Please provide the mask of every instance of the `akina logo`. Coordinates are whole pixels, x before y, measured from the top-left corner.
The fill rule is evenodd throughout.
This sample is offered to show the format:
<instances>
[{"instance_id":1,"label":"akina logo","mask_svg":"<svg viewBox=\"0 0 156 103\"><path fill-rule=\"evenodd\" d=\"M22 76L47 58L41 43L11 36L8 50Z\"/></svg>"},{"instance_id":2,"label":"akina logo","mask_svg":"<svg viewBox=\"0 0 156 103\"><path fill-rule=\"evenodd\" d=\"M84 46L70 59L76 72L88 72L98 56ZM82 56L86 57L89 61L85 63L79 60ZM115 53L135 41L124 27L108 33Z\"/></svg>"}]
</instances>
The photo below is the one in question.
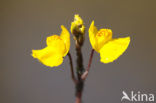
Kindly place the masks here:
<instances>
[{"instance_id":1,"label":"akina logo","mask_svg":"<svg viewBox=\"0 0 156 103\"><path fill-rule=\"evenodd\" d=\"M142 93L139 91L137 92L131 91L130 94L127 94L124 90L122 93L123 95L121 99L121 101L127 101L125 100L129 101L133 101L131 102L136 101L149 102L153 102L154 100L154 96L155 98L154 94L150 93L152 94L148 94Z\"/></svg>"}]
</instances>

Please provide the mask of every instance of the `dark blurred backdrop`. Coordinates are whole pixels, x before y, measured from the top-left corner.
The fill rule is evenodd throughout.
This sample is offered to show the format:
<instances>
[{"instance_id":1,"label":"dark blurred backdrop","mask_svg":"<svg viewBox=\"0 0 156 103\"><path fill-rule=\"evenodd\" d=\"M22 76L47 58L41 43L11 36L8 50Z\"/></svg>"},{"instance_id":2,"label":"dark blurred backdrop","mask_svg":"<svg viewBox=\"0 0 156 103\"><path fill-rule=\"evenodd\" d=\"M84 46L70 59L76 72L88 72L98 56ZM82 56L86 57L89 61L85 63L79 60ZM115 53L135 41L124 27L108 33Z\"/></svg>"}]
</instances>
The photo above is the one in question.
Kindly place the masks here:
<instances>
[{"instance_id":1,"label":"dark blurred backdrop","mask_svg":"<svg viewBox=\"0 0 156 103\"><path fill-rule=\"evenodd\" d=\"M52 68L46 67L31 57L31 49L40 49L46 46L46 37L52 34L58 34L61 32L60 25L65 25L70 31L70 24L75 14L80 14L84 21L87 31L92 20L95 20L95 25L99 28L105 27L113 29L113 37L118 37L131 36L131 42L129 47L125 53L115 62L108 64L104 64L100 63L100 58L98 53L95 53L89 76L86 81L84 90L83 99L83 103L121 103L122 91L124 90L129 93L132 90L136 92L139 91L142 93L152 93L156 95L156 39L156 4L155 0L82 0L11 0L0 0L0 47L1 45L0 54L0 103L74 103L75 98L74 94L75 88L70 76L70 71L68 58L66 57L63 64L56 68ZM83 48L84 62L85 68L87 65L91 48L88 38L88 32L86 32L86 40ZM73 57L75 66L75 58L76 60L74 42L71 38L71 47L70 51Z\"/></svg>"}]
</instances>

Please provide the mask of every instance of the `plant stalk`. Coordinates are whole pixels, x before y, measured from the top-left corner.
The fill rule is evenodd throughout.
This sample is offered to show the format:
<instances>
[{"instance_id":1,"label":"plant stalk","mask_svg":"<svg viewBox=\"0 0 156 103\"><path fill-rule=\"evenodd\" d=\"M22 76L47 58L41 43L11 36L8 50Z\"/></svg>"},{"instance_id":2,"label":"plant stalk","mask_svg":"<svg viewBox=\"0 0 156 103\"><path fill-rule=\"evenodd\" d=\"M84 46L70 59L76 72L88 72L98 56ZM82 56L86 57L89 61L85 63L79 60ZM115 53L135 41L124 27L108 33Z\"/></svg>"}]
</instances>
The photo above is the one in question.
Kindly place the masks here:
<instances>
[{"instance_id":1,"label":"plant stalk","mask_svg":"<svg viewBox=\"0 0 156 103\"><path fill-rule=\"evenodd\" d=\"M83 58L81 50L81 46L79 44L78 46L78 42L76 46L77 61L77 77L78 79L76 85L76 102L74 103L81 103L82 101L82 95L84 84L84 82L81 77L83 73L84 69L83 64Z\"/></svg>"}]
</instances>

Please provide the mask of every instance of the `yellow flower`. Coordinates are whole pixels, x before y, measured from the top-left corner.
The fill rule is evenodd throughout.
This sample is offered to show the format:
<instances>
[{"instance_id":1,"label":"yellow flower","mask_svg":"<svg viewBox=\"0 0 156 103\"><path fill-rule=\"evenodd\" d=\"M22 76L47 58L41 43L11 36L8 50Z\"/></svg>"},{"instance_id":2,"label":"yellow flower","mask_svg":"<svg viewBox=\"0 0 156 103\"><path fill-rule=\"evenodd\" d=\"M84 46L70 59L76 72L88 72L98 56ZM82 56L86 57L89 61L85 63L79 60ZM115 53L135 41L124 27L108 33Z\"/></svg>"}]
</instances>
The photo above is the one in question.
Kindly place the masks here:
<instances>
[{"instance_id":1,"label":"yellow flower","mask_svg":"<svg viewBox=\"0 0 156 103\"><path fill-rule=\"evenodd\" d=\"M66 56L69 50L70 46L70 35L67 29L62 25L61 28L62 28L62 32L61 32L60 36L56 35L54 35L47 37L46 44L47 42L47 46L44 48L40 50L32 50L32 55L35 59L36 58L42 63L47 66L52 67L61 65L63 61L63 57Z\"/></svg>"},{"instance_id":2,"label":"yellow flower","mask_svg":"<svg viewBox=\"0 0 156 103\"><path fill-rule=\"evenodd\" d=\"M92 46L94 50L98 52L99 53L100 53L101 60L100 61L104 63L108 63L112 62L118 58L119 56L123 54L128 47L128 46L130 42L130 37L126 37L122 38L112 39L112 33L111 29L100 29L98 32L98 30L94 25L94 21L92 21L92 22L89 29L89 38Z\"/></svg>"},{"instance_id":3,"label":"yellow flower","mask_svg":"<svg viewBox=\"0 0 156 103\"><path fill-rule=\"evenodd\" d=\"M74 17L74 20L71 24L71 33L74 34L78 34L79 33L84 34L85 32L85 27L83 23L83 21L79 15L77 13Z\"/></svg>"}]
</instances>

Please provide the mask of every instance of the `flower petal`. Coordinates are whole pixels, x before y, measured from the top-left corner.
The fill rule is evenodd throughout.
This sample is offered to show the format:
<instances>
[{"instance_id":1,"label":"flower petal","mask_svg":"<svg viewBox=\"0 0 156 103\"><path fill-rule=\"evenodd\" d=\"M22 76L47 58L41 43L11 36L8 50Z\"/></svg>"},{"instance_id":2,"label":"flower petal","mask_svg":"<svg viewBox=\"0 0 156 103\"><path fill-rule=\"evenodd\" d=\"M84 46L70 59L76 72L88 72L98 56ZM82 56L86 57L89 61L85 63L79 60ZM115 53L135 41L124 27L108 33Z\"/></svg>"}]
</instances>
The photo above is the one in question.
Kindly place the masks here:
<instances>
[{"instance_id":1,"label":"flower petal","mask_svg":"<svg viewBox=\"0 0 156 103\"><path fill-rule=\"evenodd\" d=\"M70 48L70 34L66 28L62 25L61 24L62 31L60 35L61 38L64 42L66 47L66 51L64 55L65 56L68 52Z\"/></svg>"},{"instance_id":2,"label":"flower petal","mask_svg":"<svg viewBox=\"0 0 156 103\"><path fill-rule=\"evenodd\" d=\"M88 32L89 32L89 36L90 42L92 46L92 48L96 50L97 45L95 35L96 35L98 31L96 27L94 26L94 22L93 20L91 24Z\"/></svg>"},{"instance_id":3,"label":"flower petal","mask_svg":"<svg viewBox=\"0 0 156 103\"><path fill-rule=\"evenodd\" d=\"M66 52L66 47L64 42L61 37L57 35L55 35L47 37L46 43L47 41L47 47L44 48L40 50L32 50L32 55L35 59L36 58L42 63L47 66L53 67L56 66L60 66L58 65L62 64L63 60L63 57Z\"/></svg>"},{"instance_id":4,"label":"flower petal","mask_svg":"<svg viewBox=\"0 0 156 103\"><path fill-rule=\"evenodd\" d=\"M118 58L119 56L123 54L128 47L128 46L130 42L130 37L127 37L123 38L113 39L106 43L100 50L100 54L101 60L100 61L104 63L108 63L112 62Z\"/></svg>"},{"instance_id":5,"label":"flower petal","mask_svg":"<svg viewBox=\"0 0 156 103\"><path fill-rule=\"evenodd\" d=\"M64 40L61 40L63 39L59 36L57 35L54 35L47 37L46 43L47 41L47 46L53 48L54 50L62 55L64 55L66 52L66 46L64 42Z\"/></svg>"},{"instance_id":6,"label":"flower petal","mask_svg":"<svg viewBox=\"0 0 156 103\"><path fill-rule=\"evenodd\" d=\"M46 48L39 50L32 50L32 55L35 59L36 58L45 65L51 67L58 66L62 64L63 60L63 55L62 55L54 50L54 48L50 47L46 47Z\"/></svg>"}]
</instances>

